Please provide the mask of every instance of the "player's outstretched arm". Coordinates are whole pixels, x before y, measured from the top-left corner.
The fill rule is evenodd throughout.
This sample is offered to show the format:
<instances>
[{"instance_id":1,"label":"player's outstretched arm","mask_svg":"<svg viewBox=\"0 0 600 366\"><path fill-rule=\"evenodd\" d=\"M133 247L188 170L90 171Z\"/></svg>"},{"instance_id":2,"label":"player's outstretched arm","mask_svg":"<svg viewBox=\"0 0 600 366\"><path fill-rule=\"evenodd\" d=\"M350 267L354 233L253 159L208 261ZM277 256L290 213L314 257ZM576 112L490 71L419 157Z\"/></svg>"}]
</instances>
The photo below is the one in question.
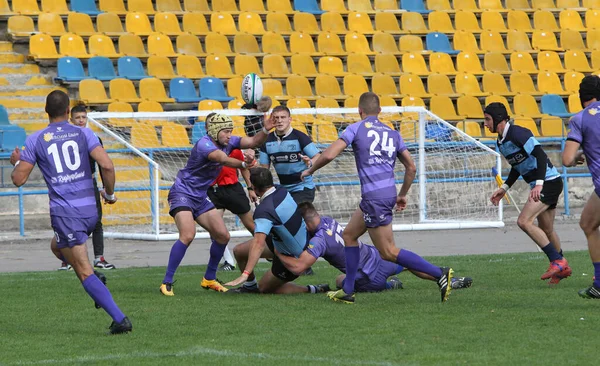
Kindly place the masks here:
<instances>
[{"instance_id":1,"label":"player's outstretched arm","mask_svg":"<svg viewBox=\"0 0 600 366\"><path fill-rule=\"evenodd\" d=\"M116 178L116 175L113 162L112 161L102 146L97 146L89 155L95 160L98 165L100 169L100 174L102 178L104 189L102 195L105 200L105 202L111 204L116 202L116 198L114 195L114 190Z\"/></svg>"},{"instance_id":2,"label":"player's outstretched arm","mask_svg":"<svg viewBox=\"0 0 600 366\"><path fill-rule=\"evenodd\" d=\"M247 263L245 269L240 277L236 279L225 284L227 286L237 286L245 282L253 271L264 250L266 246L266 234L258 232L254 233L254 238L251 244Z\"/></svg>"},{"instance_id":3,"label":"player's outstretched arm","mask_svg":"<svg viewBox=\"0 0 600 366\"><path fill-rule=\"evenodd\" d=\"M227 156L223 151L219 150L215 150L208 155L208 159L226 166L238 169L244 169L249 168L246 163L237 159Z\"/></svg>"},{"instance_id":4,"label":"player's outstretched arm","mask_svg":"<svg viewBox=\"0 0 600 366\"><path fill-rule=\"evenodd\" d=\"M567 140L565 146L562 156L562 163L564 166L571 167L576 165L581 164L585 161L585 156L584 158L583 152L579 151L580 145L577 141Z\"/></svg>"},{"instance_id":5,"label":"player's outstretched arm","mask_svg":"<svg viewBox=\"0 0 600 366\"><path fill-rule=\"evenodd\" d=\"M309 253L306 250L302 252L298 258L292 257L294 256L283 255L276 250L276 254L286 268L296 275L299 275L304 272L311 267L315 263L317 259Z\"/></svg>"},{"instance_id":6,"label":"player's outstretched arm","mask_svg":"<svg viewBox=\"0 0 600 366\"><path fill-rule=\"evenodd\" d=\"M335 159L347 146L347 143L343 139L339 139L334 142L326 149L322 152L310 168L301 173L301 179L304 179L304 177L312 175L321 168L325 166Z\"/></svg>"},{"instance_id":7,"label":"player's outstretched arm","mask_svg":"<svg viewBox=\"0 0 600 366\"><path fill-rule=\"evenodd\" d=\"M274 128L274 122L272 116L266 117L266 115L263 121L263 129L251 137L242 137L240 141L240 148L243 149L253 148L261 146L264 144L271 129Z\"/></svg>"}]
</instances>

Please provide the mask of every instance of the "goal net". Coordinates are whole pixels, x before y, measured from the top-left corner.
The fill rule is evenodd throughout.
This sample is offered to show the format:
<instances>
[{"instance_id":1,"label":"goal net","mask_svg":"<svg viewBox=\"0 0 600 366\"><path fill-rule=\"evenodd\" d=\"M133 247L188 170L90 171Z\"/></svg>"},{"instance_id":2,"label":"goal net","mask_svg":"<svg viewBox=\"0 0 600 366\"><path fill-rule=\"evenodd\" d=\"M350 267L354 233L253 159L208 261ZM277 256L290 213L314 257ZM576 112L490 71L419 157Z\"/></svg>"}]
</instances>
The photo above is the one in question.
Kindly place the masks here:
<instances>
[{"instance_id":1,"label":"goal net","mask_svg":"<svg viewBox=\"0 0 600 366\"><path fill-rule=\"evenodd\" d=\"M494 167L500 171L500 155L485 144L421 107L383 107L379 119L395 130L399 130L417 166L417 175L408 195L408 207L394 216L393 227L395 231L414 230L502 227L502 206L493 206L488 199L497 186L491 172ZM190 111L186 112L141 113L113 113L101 112L89 114L89 125L102 140L116 167L118 203L104 206L103 222L107 237L155 240L170 240L178 236L173 220L169 215L167 196L179 170L185 166L194 143L206 134L204 122L206 116L213 111ZM315 207L323 214L331 216L345 224L361 202L360 186L353 154L350 145L340 156L312 176L316 187ZM356 108L335 108L323 109L292 109L292 127L308 134L321 151L338 138L347 126L360 120ZM243 136L262 127L256 111L228 109L214 112L230 115L234 121L234 135ZM250 235L235 216L226 211L224 218L233 237ZM396 165L396 183L399 190L405 173L399 161ZM198 226L197 237L207 237L207 233ZM246 118L253 116L256 122L245 122ZM277 175L271 166L275 180Z\"/></svg>"}]
</instances>

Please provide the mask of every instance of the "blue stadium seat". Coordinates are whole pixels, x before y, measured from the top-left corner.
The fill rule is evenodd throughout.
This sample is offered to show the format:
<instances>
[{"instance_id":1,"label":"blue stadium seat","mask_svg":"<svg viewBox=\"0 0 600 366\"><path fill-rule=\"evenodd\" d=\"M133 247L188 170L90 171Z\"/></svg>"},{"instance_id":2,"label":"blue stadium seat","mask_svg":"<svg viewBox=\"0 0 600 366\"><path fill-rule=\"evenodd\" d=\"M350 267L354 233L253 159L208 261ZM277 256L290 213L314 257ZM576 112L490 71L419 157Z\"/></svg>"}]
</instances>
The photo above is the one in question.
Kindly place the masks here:
<instances>
[{"instance_id":1,"label":"blue stadium seat","mask_svg":"<svg viewBox=\"0 0 600 366\"><path fill-rule=\"evenodd\" d=\"M541 104L542 114L546 114L562 118L572 117L574 114L568 112L563 100L559 95L553 94L548 94L541 97Z\"/></svg>"},{"instance_id":2,"label":"blue stadium seat","mask_svg":"<svg viewBox=\"0 0 600 366\"><path fill-rule=\"evenodd\" d=\"M448 37L445 34L437 32L431 32L426 35L426 49L435 52L443 52L451 55L455 55L460 53L460 51L454 50L450 44Z\"/></svg>"},{"instance_id":3,"label":"blue stadium seat","mask_svg":"<svg viewBox=\"0 0 600 366\"><path fill-rule=\"evenodd\" d=\"M58 66L57 76L58 77L54 78L55 82L78 82L85 79L89 79L91 77L86 76L81 62L78 58L72 57L61 57L58 61Z\"/></svg>"},{"instance_id":4,"label":"blue stadium seat","mask_svg":"<svg viewBox=\"0 0 600 366\"><path fill-rule=\"evenodd\" d=\"M125 56L118 59L117 67L119 76L131 80L139 80L151 77L146 74L144 67L141 62L137 57L129 57Z\"/></svg>"},{"instance_id":5,"label":"blue stadium seat","mask_svg":"<svg viewBox=\"0 0 600 366\"><path fill-rule=\"evenodd\" d=\"M294 3L294 9L297 11L301 12L305 12L313 14L318 15L325 13L325 12L320 9L319 5L316 0L295 0Z\"/></svg>"},{"instance_id":6,"label":"blue stadium seat","mask_svg":"<svg viewBox=\"0 0 600 366\"><path fill-rule=\"evenodd\" d=\"M192 144L195 144L198 140L206 135L206 131L205 122L196 122L193 126L191 140L192 138Z\"/></svg>"},{"instance_id":7,"label":"blue stadium seat","mask_svg":"<svg viewBox=\"0 0 600 366\"><path fill-rule=\"evenodd\" d=\"M26 137L26 133L24 129L18 126L12 125L8 126L0 126L0 150L9 151L13 150L17 147L22 148L25 143Z\"/></svg>"},{"instance_id":8,"label":"blue stadium seat","mask_svg":"<svg viewBox=\"0 0 600 366\"><path fill-rule=\"evenodd\" d=\"M442 141L447 142L452 141L452 130L444 126L435 124L427 124L426 129L426 139L432 139L436 141Z\"/></svg>"},{"instance_id":9,"label":"blue stadium seat","mask_svg":"<svg viewBox=\"0 0 600 366\"><path fill-rule=\"evenodd\" d=\"M92 16L96 16L104 12L98 10L95 0L71 0L71 10L74 12L84 13Z\"/></svg>"},{"instance_id":10,"label":"blue stadium seat","mask_svg":"<svg viewBox=\"0 0 600 366\"><path fill-rule=\"evenodd\" d=\"M424 14L428 14L432 11L425 8L424 0L401 0L401 9L403 9L409 12L414 12Z\"/></svg>"},{"instance_id":11,"label":"blue stadium seat","mask_svg":"<svg viewBox=\"0 0 600 366\"><path fill-rule=\"evenodd\" d=\"M223 83L220 79L212 77L204 77L199 82L200 97L204 99L209 99L216 100L222 102L227 102L233 100L234 98L228 96Z\"/></svg>"},{"instance_id":12,"label":"blue stadium seat","mask_svg":"<svg viewBox=\"0 0 600 366\"><path fill-rule=\"evenodd\" d=\"M112 62L109 58L101 56L97 56L90 58L88 65L89 76L102 81L109 81L117 77Z\"/></svg>"},{"instance_id":13,"label":"blue stadium seat","mask_svg":"<svg viewBox=\"0 0 600 366\"><path fill-rule=\"evenodd\" d=\"M169 93L171 98L173 98L178 102L192 103L196 103L206 98L198 97L194 84L191 79L183 78L173 78L170 83Z\"/></svg>"},{"instance_id":14,"label":"blue stadium seat","mask_svg":"<svg viewBox=\"0 0 600 366\"><path fill-rule=\"evenodd\" d=\"M10 125L10 121L8 115L8 113L6 109L3 105L0 105L0 126L9 125Z\"/></svg>"}]
</instances>

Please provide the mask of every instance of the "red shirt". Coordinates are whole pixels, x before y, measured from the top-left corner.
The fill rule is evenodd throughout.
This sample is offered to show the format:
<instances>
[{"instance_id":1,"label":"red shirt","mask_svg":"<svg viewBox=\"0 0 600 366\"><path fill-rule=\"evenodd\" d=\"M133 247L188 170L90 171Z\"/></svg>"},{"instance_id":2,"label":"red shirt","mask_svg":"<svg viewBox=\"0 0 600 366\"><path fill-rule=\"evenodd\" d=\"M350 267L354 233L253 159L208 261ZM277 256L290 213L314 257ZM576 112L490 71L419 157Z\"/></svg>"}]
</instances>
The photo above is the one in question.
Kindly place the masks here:
<instances>
[{"instance_id":1,"label":"red shirt","mask_svg":"<svg viewBox=\"0 0 600 366\"><path fill-rule=\"evenodd\" d=\"M235 184L239 182L237 170L238 169L225 166L223 167L220 174L212 185L216 184L219 186L231 185ZM234 149L229 156L230 157L243 161L245 160L242 151L238 149Z\"/></svg>"}]
</instances>

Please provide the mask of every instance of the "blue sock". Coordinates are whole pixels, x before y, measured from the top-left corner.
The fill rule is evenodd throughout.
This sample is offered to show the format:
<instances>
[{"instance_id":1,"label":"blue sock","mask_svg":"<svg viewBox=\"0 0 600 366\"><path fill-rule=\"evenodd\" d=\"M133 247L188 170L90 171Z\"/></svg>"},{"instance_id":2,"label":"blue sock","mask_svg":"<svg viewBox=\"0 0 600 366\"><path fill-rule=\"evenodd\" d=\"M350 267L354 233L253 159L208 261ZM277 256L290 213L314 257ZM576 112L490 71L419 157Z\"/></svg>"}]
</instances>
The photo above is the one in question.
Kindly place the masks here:
<instances>
[{"instance_id":1,"label":"blue sock","mask_svg":"<svg viewBox=\"0 0 600 366\"><path fill-rule=\"evenodd\" d=\"M343 284L343 290L346 294L350 294L354 293L355 281L358 269L360 254L359 246L345 246L346 266L346 277Z\"/></svg>"},{"instance_id":2,"label":"blue sock","mask_svg":"<svg viewBox=\"0 0 600 366\"><path fill-rule=\"evenodd\" d=\"M558 260L562 258L561 254L558 253L558 252L552 243L549 243L549 244L542 248L542 249L547 256L550 262L551 261Z\"/></svg>"},{"instance_id":3,"label":"blue sock","mask_svg":"<svg viewBox=\"0 0 600 366\"><path fill-rule=\"evenodd\" d=\"M171 249L167 268L163 283L172 283L174 275L183 258L185 255L188 246L184 244L178 239L173 245Z\"/></svg>"},{"instance_id":4,"label":"blue sock","mask_svg":"<svg viewBox=\"0 0 600 366\"><path fill-rule=\"evenodd\" d=\"M213 240L210 249L210 253L209 262L204 277L207 280L213 280L216 278L216 274L218 267L219 262L222 258L227 245L227 243L223 244L220 244Z\"/></svg>"},{"instance_id":5,"label":"blue sock","mask_svg":"<svg viewBox=\"0 0 600 366\"><path fill-rule=\"evenodd\" d=\"M83 287L93 300L107 312L115 322L120 323L125 317L125 316L114 301L110 292L108 289L95 274L93 274L85 279L82 283Z\"/></svg>"},{"instance_id":6,"label":"blue sock","mask_svg":"<svg viewBox=\"0 0 600 366\"><path fill-rule=\"evenodd\" d=\"M595 287L600 289L600 262L595 262L594 264L593 262L595 276L595 280L594 280L593 284Z\"/></svg>"},{"instance_id":7,"label":"blue sock","mask_svg":"<svg viewBox=\"0 0 600 366\"><path fill-rule=\"evenodd\" d=\"M405 249L401 249L397 257L396 263L410 270L414 270L428 274L438 279L443 275L442 269L426 261L425 259L414 253Z\"/></svg>"}]
</instances>

